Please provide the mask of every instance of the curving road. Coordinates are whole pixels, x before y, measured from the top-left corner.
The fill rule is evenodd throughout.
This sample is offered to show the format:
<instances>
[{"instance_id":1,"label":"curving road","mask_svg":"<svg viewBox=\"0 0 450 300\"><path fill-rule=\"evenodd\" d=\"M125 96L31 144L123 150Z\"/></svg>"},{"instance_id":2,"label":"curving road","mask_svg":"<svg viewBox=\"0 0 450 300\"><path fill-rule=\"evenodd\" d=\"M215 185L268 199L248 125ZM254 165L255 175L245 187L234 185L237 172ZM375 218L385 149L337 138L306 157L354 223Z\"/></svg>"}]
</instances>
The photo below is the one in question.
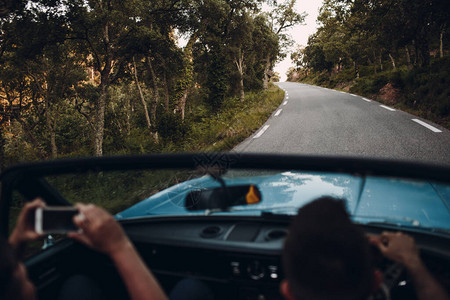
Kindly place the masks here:
<instances>
[{"instance_id":1,"label":"curving road","mask_svg":"<svg viewBox=\"0 0 450 300\"><path fill-rule=\"evenodd\" d=\"M242 143L235 147L234 151L243 152L288 153L302 154L388 158L419 161L450 165L450 131L431 122L401 111L390 108L372 100L351 94L304 84L285 82L277 84L285 91L285 100L260 129Z\"/></svg>"}]
</instances>

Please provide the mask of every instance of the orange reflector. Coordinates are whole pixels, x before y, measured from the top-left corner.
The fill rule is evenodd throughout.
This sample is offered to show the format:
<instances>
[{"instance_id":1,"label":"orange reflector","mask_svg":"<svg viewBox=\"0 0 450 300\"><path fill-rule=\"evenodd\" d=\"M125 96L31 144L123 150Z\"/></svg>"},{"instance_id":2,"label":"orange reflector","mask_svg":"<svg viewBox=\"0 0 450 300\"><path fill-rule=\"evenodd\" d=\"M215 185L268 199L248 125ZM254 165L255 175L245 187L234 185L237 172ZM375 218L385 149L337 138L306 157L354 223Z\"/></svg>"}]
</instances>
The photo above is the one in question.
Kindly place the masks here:
<instances>
[{"instance_id":1,"label":"orange reflector","mask_svg":"<svg viewBox=\"0 0 450 300\"><path fill-rule=\"evenodd\" d=\"M249 191L246 195L246 203L249 204L255 204L259 203L261 199L260 198L260 194L258 190L256 189L254 185L251 185Z\"/></svg>"}]
</instances>

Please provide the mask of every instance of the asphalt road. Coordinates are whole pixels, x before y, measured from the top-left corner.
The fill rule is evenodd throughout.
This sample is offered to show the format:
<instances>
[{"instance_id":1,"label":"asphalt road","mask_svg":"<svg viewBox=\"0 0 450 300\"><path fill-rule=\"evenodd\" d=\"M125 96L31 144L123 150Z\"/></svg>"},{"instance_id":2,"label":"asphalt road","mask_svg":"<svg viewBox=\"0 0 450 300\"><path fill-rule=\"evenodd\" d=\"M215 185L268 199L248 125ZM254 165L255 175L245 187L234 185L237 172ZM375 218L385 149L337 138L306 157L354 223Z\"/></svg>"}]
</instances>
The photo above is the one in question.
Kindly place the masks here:
<instances>
[{"instance_id":1,"label":"asphalt road","mask_svg":"<svg viewBox=\"0 0 450 300\"><path fill-rule=\"evenodd\" d=\"M286 91L284 101L263 126L246 140L233 149L238 152L278 153L386 158L427 162L450 165L450 131L441 126L399 110L395 110L375 101L355 95L304 84L284 82L277 85Z\"/></svg>"}]
</instances>

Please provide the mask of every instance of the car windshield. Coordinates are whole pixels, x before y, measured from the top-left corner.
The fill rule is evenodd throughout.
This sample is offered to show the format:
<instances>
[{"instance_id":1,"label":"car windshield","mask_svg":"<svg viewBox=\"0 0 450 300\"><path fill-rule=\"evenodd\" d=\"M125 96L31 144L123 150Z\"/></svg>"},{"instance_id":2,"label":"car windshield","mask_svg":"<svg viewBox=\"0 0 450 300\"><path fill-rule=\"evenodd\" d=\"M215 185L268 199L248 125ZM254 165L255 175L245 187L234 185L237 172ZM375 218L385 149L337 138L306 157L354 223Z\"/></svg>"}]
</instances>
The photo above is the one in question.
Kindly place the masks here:
<instances>
[{"instance_id":1,"label":"car windshield","mask_svg":"<svg viewBox=\"0 0 450 300\"><path fill-rule=\"evenodd\" d=\"M450 167L450 58L449 1L335 0L296 1L234 0L96 0L21 0L0 2L0 172L23 162L46 162L66 159L136 155L194 153L194 159L219 160L224 169L189 168L174 160L170 168L136 168L132 171L77 172L78 165L56 176L50 163L45 181L70 202L94 202L112 212L119 220L179 215L292 215L305 203L325 195L344 199L355 223L383 224L446 232L450 229L450 191L447 179L420 177L397 176L396 162L433 167ZM191 191L252 184L261 191L261 202L253 205L237 205L221 210L187 210L184 202ZM318 168L287 168L282 155L320 158L323 165L336 165L340 159L358 159L355 165L362 166L364 161L377 160L383 176L373 176L368 172L339 172ZM277 158L266 156L274 165L270 168L232 168L233 162L248 153L278 154ZM18 197L11 204L12 220L24 202ZM24 191L25 200L38 194ZM230 155L215 157L213 153L226 153Z\"/></svg>"},{"instance_id":2,"label":"car windshield","mask_svg":"<svg viewBox=\"0 0 450 300\"><path fill-rule=\"evenodd\" d=\"M316 199L327 196L345 200L347 209L355 222L365 224L379 224L446 234L450 234L450 185L438 182L387 177L352 175L343 173L288 170L232 169L218 175L204 169L189 170L185 169L166 169L164 170L148 170L71 174L45 177L48 183L70 202L89 202L98 204L113 212L118 220L171 216L204 215L223 215L262 216L271 215L284 216L295 215L300 207ZM202 191L220 188L227 189L244 185L252 185L257 187L261 194L261 203L231 206L225 209L212 211L205 209L193 211L187 207L186 197L193 191Z\"/></svg>"}]
</instances>

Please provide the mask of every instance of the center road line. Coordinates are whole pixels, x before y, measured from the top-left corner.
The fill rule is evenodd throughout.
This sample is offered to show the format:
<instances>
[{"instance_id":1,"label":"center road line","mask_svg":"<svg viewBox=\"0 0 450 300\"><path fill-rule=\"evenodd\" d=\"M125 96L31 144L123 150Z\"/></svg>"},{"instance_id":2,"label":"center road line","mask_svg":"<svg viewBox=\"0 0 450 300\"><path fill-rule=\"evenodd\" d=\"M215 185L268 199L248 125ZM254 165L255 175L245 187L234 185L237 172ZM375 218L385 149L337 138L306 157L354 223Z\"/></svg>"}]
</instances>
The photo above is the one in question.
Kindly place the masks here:
<instances>
[{"instance_id":1,"label":"center road line","mask_svg":"<svg viewBox=\"0 0 450 300\"><path fill-rule=\"evenodd\" d=\"M271 125L265 125L253 138L255 139L260 137L269 127Z\"/></svg>"},{"instance_id":2,"label":"center road line","mask_svg":"<svg viewBox=\"0 0 450 300\"><path fill-rule=\"evenodd\" d=\"M386 106L382 105L379 106L381 107L391 111L396 111L396 110Z\"/></svg>"},{"instance_id":3,"label":"center road line","mask_svg":"<svg viewBox=\"0 0 450 300\"><path fill-rule=\"evenodd\" d=\"M282 109L279 109L275 114L274 116L277 116L281 113Z\"/></svg>"},{"instance_id":4,"label":"center road line","mask_svg":"<svg viewBox=\"0 0 450 300\"><path fill-rule=\"evenodd\" d=\"M418 119L413 119L411 120L429 129L434 132L438 133L442 132L442 131L422 121Z\"/></svg>"}]
</instances>

